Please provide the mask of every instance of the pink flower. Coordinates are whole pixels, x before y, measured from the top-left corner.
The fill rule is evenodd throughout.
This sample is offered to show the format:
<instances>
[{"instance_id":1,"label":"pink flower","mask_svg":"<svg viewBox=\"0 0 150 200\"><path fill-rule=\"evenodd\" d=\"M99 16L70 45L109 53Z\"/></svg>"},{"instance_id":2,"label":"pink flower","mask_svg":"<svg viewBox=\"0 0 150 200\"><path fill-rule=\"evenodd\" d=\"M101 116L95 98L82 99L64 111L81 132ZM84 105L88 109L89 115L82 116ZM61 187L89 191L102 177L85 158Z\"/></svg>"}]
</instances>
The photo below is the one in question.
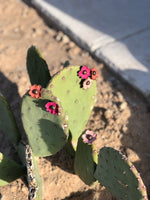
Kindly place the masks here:
<instances>
[{"instance_id":1,"label":"pink flower","mask_svg":"<svg viewBox=\"0 0 150 200\"><path fill-rule=\"evenodd\" d=\"M90 88L91 85L93 81L92 79L88 77L85 81L84 79L83 85L83 89L85 89L85 90L89 88Z\"/></svg>"},{"instance_id":2,"label":"pink flower","mask_svg":"<svg viewBox=\"0 0 150 200\"><path fill-rule=\"evenodd\" d=\"M88 130L86 130L85 134L82 135L83 142L89 144L90 146L93 142L94 141L96 140L97 136L97 134L92 131Z\"/></svg>"},{"instance_id":3,"label":"pink flower","mask_svg":"<svg viewBox=\"0 0 150 200\"><path fill-rule=\"evenodd\" d=\"M80 77L83 79L87 79L90 75L90 70L87 66L83 66L79 72L78 76L79 74L79 78Z\"/></svg>"},{"instance_id":4,"label":"pink flower","mask_svg":"<svg viewBox=\"0 0 150 200\"><path fill-rule=\"evenodd\" d=\"M48 102L45 106L47 111L51 112L50 113L54 115L58 114L59 111L58 106L59 108L58 104L57 104L54 102Z\"/></svg>"}]
</instances>

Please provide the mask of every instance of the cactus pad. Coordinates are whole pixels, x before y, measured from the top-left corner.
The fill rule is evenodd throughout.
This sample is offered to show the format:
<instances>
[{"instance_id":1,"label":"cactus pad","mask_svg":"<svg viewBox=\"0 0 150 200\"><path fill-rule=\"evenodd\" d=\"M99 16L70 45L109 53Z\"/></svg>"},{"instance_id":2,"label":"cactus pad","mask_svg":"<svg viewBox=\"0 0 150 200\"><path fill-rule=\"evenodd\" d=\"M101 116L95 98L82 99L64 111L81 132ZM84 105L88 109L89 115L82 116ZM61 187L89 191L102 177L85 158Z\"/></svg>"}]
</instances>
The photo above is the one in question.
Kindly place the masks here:
<instances>
[{"instance_id":1,"label":"cactus pad","mask_svg":"<svg viewBox=\"0 0 150 200\"><path fill-rule=\"evenodd\" d=\"M6 185L7 184L13 181L21 176L25 174L25 168L18 164L14 161L6 157L1 153L0 154L0 186Z\"/></svg>"},{"instance_id":2,"label":"cactus pad","mask_svg":"<svg viewBox=\"0 0 150 200\"><path fill-rule=\"evenodd\" d=\"M68 132L67 126L68 128L66 117L62 109L60 104L53 95L48 93L44 95L44 92L43 94L43 99L34 99L27 95L26 94L23 98L22 105L22 117L23 123L26 133L27 134L29 143L32 149L35 156L48 156L54 154L62 148L66 143L68 135L67 136ZM53 115L46 111L45 104L50 101L51 97L51 101L55 101L59 105L60 109L59 109L61 114L59 115Z\"/></svg>"},{"instance_id":3,"label":"cactus pad","mask_svg":"<svg viewBox=\"0 0 150 200\"><path fill-rule=\"evenodd\" d=\"M81 86L82 79L78 76L78 72L80 71L80 66L70 66L65 68L54 76L51 80L47 88L48 90L52 91L53 94L60 99L63 108L66 113L67 113L68 117L69 127L71 134L74 148L76 148L76 146L78 138L81 134L90 116L92 110L94 106L95 105L97 92L96 81L93 81L93 82L90 88L86 90L84 90Z\"/></svg>"},{"instance_id":4,"label":"cactus pad","mask_svg":"<svg viewBox=\"0 0 150 200\"><path fill-rule=\"evenodd\" d=\"M98 159L98 163L95 174L95 178L103 185L115 196L119 199L122 200L148 200L147 196L146 189L140 176L136 169L131 162L129 162L127 158L118 151L112 148L107 147L103 147L100 151L99 157Z\"/></svg>"},{"instance_id":5,"label":"cactus pad","mask_svg":"<svg viewBox=\"0 0 150 200\"><path fill-rule=\"evenodd\" d=\"M94 172L96 167L96 163L94 161L95 156L95 152L93 152L93 145L89 145L84 143L80 135L78 142L76 151L75 155L74 168L76 174L79 175L79 176L84 183L88 185L92 185L96 180L94 176Z\"/></svg>"},{"instance_id":6,"label":"cactus pad","mask_svg":"<svg viewBox=\"0 0 150 200\"><path fill-rule=\"evenodd\" d=\"M31 84L33 85L35 84L43 86L41 87L46 87L48 83L51 78L46 61L42 58L38 49L35 48L37 47L32 46L28 49L27 56L27 68Z\"/></svg>"},{"instance_id":7,"label":"cactus pad","mask_svg":"<svg viewBox=\"0 0 150 200\"><path fill-rule=\"evenodd\" d=\"M0 129L7 135L9 139L13 144L16 148L16 146L19 142L21 138L20 135L15 119L13 114L6 100L2 94L0 92Z\"/></svg>"}]
</instances>

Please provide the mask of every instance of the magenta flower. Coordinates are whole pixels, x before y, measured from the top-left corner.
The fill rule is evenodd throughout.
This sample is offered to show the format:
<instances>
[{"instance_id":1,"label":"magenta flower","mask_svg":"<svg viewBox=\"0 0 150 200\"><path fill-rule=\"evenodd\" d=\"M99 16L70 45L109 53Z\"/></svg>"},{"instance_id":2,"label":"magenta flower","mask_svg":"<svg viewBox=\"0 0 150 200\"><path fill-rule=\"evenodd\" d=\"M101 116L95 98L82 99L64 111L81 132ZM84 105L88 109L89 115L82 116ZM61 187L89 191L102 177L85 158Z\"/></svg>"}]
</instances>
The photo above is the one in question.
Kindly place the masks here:
<instances>
[{"instance_id":1,"label":"magenta flower","mask_svg":"<svg viewBox=\"0 0 150 200\"><path fill-rule=\"evenodd\" d=\"M48 102L45 106L47 111L48 111L52 114L54 114L52 115L58 114L59 111L58 106L59 108L58 104L57 104L54 102Z\"/></svg>"},{"instance_id":2,"label":"magenta flower","mask_svg":"<svg viewBox=\"0 0 150 200\"><path fill-rule=\"evenodd\" d=\"M87 66L83 66L79 72L78 76L79 74L79 78L80 77L83 79L87 79L90 75L90 70Z\"/></svg>"},{"instance_id":3,"label":"magenta flower","mask_svg":"<svg viewBox=\"0 0 150 200\"><path fill-rule=\"evenodd\" d=\"M92 131L88 130L86 130L85 134L82 135L83 142L90 145L94 142L92 141L95 141L97 137L97 134Z\"/></svg>"}]
</instances>

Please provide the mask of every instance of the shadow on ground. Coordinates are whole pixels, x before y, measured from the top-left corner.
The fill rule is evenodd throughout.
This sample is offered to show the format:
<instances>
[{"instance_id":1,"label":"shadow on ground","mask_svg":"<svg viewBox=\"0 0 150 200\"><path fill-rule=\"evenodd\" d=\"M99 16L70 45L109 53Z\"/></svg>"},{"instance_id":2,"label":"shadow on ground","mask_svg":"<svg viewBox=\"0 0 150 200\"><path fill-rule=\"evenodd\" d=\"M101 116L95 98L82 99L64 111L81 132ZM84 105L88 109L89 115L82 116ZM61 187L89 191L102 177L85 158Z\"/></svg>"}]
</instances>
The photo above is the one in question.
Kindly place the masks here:
<instances>
[{"instance_id":1,"label":"shadow on ground","mask_svg":"<svg viewBox=\"0 0 150 200\"><path fill-rule=\"evenodd\" d=\"M0 72L0 91L6 99L10 105L11 109L13 112L17 121L19 125L21 120L20 118L19 107L21 99L18 93L18 89L16 84L11 82L4 74ZM16 151L11 142L12 141L9 141L6 135L0 129L0 152L1 152L5 155L17 161L18 161L18 157ZM21 126L18 127L21 128Z\"/></svg>"}]
</instances>

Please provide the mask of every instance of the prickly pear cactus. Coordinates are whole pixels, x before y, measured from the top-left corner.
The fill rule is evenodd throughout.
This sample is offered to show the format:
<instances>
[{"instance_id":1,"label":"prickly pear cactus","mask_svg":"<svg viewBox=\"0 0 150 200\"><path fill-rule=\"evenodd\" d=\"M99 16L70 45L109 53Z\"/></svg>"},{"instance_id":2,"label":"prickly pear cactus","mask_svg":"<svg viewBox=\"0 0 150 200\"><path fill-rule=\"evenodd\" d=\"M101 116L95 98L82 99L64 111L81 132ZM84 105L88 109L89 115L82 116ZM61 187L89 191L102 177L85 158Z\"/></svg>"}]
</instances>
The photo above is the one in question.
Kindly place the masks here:
<instances>
[{"instance_id":1,"label":"prickly pear cactus","mask_svg":"<svg viewBox=\"0 0 150 200\"><path fill-rule=\"evenodd\" d=\"M1 153L0 154L0 186L6 185L7 184L11 182L25 174L26 170L24 169L26 168L18 164L14 161L8 158Z\"/></svg>"},{"instance_id":2,"label":"prickly pear cactus","mask_svg":"<svg viewBox=\"0 0 150 200\"><path fill-rule=\"evenodd\" d=\"M146 189L140 176L136 169L132 163L128 161L128 159L118 151L112 148L108 147L103 147L105 148L100 149L100 153L98 159L98 164L94 175L97 180L103 185L115 196L119 199L122 200L148 200L147 196Z\"/></svg>"},{"instance_id":3,"label":"prickly pear cactus","mask_svg":"<svg viewBox=\"0 0 150 200\"><path fill-rule=\"evenodd\" d=\"M95 144L89 145L83 142L82 136L80 136L78 142L76 151L75 155L74 166L75 173L79 176L84 183L88 185L92 185L96 180L94 176L94 172L96 167L97 159L97 154L96 149L94 145Z\"/></svg>"},{"instance_id":4,"label":"prickly pear cactus","mask_svg":"<svg viewBox=\"0 0 150 200\"><path fill-rule=\"evenodd\" d=\"M0 117L0 129L7 135L9 139L13 144L15 146L17 146L21 138L16 122L13 114L11 110L9 105L3 95L0 92L0 114L1 112Z\"/></svg>"},{"instance_id":5,"label":"prickly pear cactus","mask_svg":"<svg viewBox=\"0 0 150 200\"><path fill-rule=\"evenodd\" d=\"M58 151L63 148L67 141L68 133L68 125L67 118L61 107L61 106L60 102L51 94L44 91L41 99L34 99L29 96L30 95L26 95L23 97L22 106L22 117L24 128L28 137L28 140L33 152L36 156L48 156L54 154ZM45 105L49 102L51 102L53 101L59 105L59 111L58 115L54 115L46 111Z\"/></svg>"},{"instance_id":6,"label":"prickly pear cactus","mask_svg":"<svg viewBox=\"0 0 150 200\"><path fill-rule=\"evenodd\" d=\"M42 87L46 87L48 83L51 78L46 61L42 58L42 56L39 51L35 46L31 46L28 50L27 55L27 69L31 83L33 86L34 84L41 85Z\"/></svg>"},{"instance_id":7,"label":"prickly pear cactus","mask_svg":"<svg viewBox=\"0 0 150 200\"><path fill-rule=\"evenodd\" d=\"M13 114L8 103L2 94L0 92L0 128L3 132L8 138L11 143L12 141L12 143L16 150L19 156L19 157L23 164L25 164L24 147L21 143L21 135L18 128Z\"/></svg>"},{"instance_id":8,"label":"prickly pear cactus","mask_svg":"<svg viewBox=\"0 0 150 200\"><path fill-rule=\"evenodd\" d=\"M72 140L72 144L74 148L75 149L76 149L77 141L79 136L80 136L86 125L96 101L97 89L96 85L96 81L93 81L92 85L87 89L83 89L82 84L82 80L78 75L81 68L80 66L68 66L70 67L66 67L52 78L49 84L46 89L52 92L54 96L55 96L60 99L63 108L65 112L68 116L69 129L70 129Z\"/></svg>"},{"instance_id":9,"label":"prickly pear cactus","mask_svg":"<svg viewBox=\"0 0 150 200\"><path fill-rule=\"evenodd\" d=\"M87 185L91 185L97 180L102 184L115 196L119 199L126 200L148 200L147 196L146 189L140 176L135 168L128 160L128 159L119 152L111 148L107 147L102 148L99 153L98 162L97 161L97 151L93 143L97 136L93 131L89 130L83 131L96 101L97 90L95 78L97 78L98 74L95 68L90 69L86 66L70 66L68 61L64 64L64 69L51 77L46 62L36 48L33 46L28 50L27 59L27 69L32 86L31 86L29 91L24 95L22 102L22 119L24 128L28 137L29 145L24 145L21 141L21 137L14 118L8 104L2 95L0 93L0 127L12 142L18 153L23 164L26 164L28 185L29 187L29 200L42 200L42 182L38 172L38 156L48 156L56 153L66 145L66 147L70 153L75 156L74 168L76 173ZM24 167L7 158L0 153L0 185L4 185L17 178L25 172Z\"/></svg>"}]
</instances>

